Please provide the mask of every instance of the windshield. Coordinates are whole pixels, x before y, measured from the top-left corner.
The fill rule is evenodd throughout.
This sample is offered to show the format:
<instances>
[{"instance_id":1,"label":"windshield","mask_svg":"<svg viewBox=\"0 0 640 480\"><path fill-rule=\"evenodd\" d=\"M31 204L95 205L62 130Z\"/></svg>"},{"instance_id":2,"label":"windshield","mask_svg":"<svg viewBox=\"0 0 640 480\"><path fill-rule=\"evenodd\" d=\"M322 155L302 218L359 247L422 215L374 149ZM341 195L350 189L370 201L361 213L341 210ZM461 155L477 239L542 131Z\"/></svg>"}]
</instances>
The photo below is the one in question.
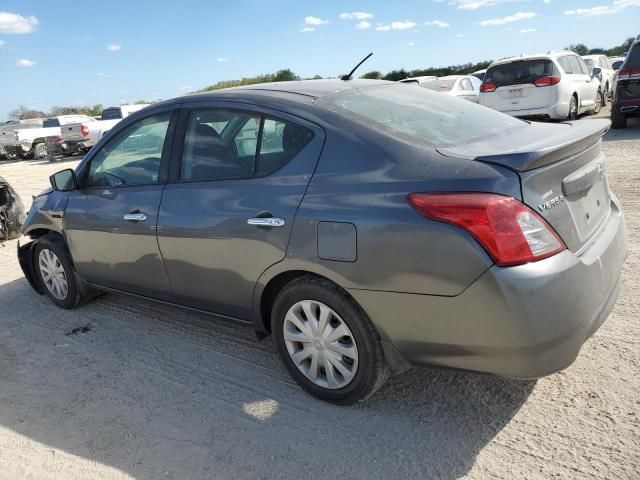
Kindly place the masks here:
<instances>
[{"instance_id":1,"label":"windshield","mask_svg":"<svg viewBox=\"0 0 640 480\"><path fill-rule=\"evenodd\" d=\"M455 84L455 80L447 79L448 80L441 79L439 80L434 80L423 83L421 86L430 90L437 91L451 91Z\"/></svg>"},{"instance_id":2,"label":"windshield","mask_svg":"<svg viewBox=\"0 0 640 480\"><path fill-rule=\"evenodd\" d=\"M555 67L552 61L545 59L534 59L532 60L525 60L517 61L496 65L489 68L484 79L484 83L492 83L499 87L505 86L527 84L532 84L538 77L556 75Z\"/></svg>"},{"instance_id":3,"label":"windshield","mask_svg":"<svg viewBox=\"0 0 640 480\"><path fill-rule=\"evenodd\" d=\"M323 97L317 100L317 104L395 137L426 142L435 146L440 146L464 143L505 132L510 129L527 126L525 122L471 102L410 85L394 84L353 90Z\"/></svg>"}]
</instances>

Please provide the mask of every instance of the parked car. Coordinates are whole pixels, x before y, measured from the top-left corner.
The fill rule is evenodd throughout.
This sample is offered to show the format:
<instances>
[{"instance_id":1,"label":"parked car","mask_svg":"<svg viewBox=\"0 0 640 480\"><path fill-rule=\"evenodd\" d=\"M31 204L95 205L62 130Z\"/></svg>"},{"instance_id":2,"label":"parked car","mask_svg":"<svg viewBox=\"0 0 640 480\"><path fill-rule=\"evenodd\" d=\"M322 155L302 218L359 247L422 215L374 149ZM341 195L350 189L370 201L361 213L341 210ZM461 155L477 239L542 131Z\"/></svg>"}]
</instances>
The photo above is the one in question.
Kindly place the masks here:
<instances>
[{"instance_id":1,"label":"parked car","mask_svg":"<svg viewBox=\"0 0 640 480\"><path fill-rule=\"evenodd\" d=\"M587 55L582 57L582 58L590 69L599 68L600 72L596 75L600 80L601 91L603 92L603 107L606 103L606 99L611 97L614 77L615 76L615 72L607 56L603 55Z\"/></svg>"},{"instance_id":2,"label":"parked car","mask_svg":"<svg viewBox=\"0 0 640 480\"><path fill-rule=\"evenodd\" d=\"M477 103L479 100L479 92L482 82L475 76L452 75L437 78L420 84L420 87L443 93L451 96L458 97Z\"/></svg>"},{"instance_id":3,"label":"parked car","mask_svg":"<svg viewBox=\"0 0 640 480\"><path fill-rule=\"evenodd\" d=\"M614 81L614 90L611 108L611 119L613 128L625 128L627 125L627 117L640 117L640 41L636 41L632 46L623 64L616 74Z\"/></svg>"},{"instance_id":4,"label":"parked car","mask_svg":"<svg viewBox=\"0 0 640 480\"><path fill-rule=\"evenodd\" d=\"M510 115L521 117L562 120L574 120L581 114L586 112L599 113L603 102L603 94L598 76L599 69L589 69L583 60L571 51L554 51L544 54L515 57L495 62L488 68L485 79L480 90L480 104Z\"/></svg>"},{"instance_id":5,"label":"parked car","mask_svg":"<svg viewBox=\"0 0 640 480\"><path fill-rule=\"evenodd\" d=\"M416 77L412 77L400 80L399 82L402 83L421 84L428 81L438 78L439 77L433 76L420 76Z\"/></svg>"},{"instance_id":6,"label":"parked car","mask_svg":"<svg viewBox=\"0 0 640 480\"><path fill-rule=\"evenodd\" d=\"M11 145L5 146L6 150L11 153L26 158L47 158L46 141L47 136L60 136L60 126L70 124L87 121L94 121L92 118L85 115L62 115L45 119L44 120L41 128L24 128L15 130L9 140Z\"/></svg>"},{"instance_id":7,"label":"parked car","mask_svg":"<svg viewBox=\"0 0 640 480\"><path fill-rule=\"evenodd\" d=\"M615 71L619 70L619 69L622 65L625 59L625 57L609 57L609 60L612 66L612 69Z\"/></svg>"},{"instance_id":8,"label":"parked car","mask_svg":"<svg viewBox=\"0 0 640 480\"><path fill-rule=\"evenodd\" d=\"M28 128L41 128L43 123L44 119L30 119L18 121L8 122L4 124L0 125L0 158L5 158L11 160L15 159L17 156L16 150L12 148L15 142L15 134L16 130Z\"/></svg>"},{"instance_id":9,"label":"parked car","mask_svg":"<svg viewBox=\"0 0 640 480\"><path fill-rule=\"evenodd\" d=\"M25 215L25 211L20 197L4 178L0 176L0 242L21 237L21 229Z\"/></svg>"},{"instance_id":10,"label":"parked car","mask_svg":"<svg viewBox=\"0 0 640 480\"><path fill-rule=\"evenodd\" d=\"M61 308L74 308L91 299L95 291L127 293L214 314L274 337L277 350L290 374L305 390L324 400L346 404L367 398L383 384L390 373L402 372L414 364L436 364L518 378L534 378L560 371L574 361L584 341L597 330L615 304L627 248L623 216L617 199L608 189L600 137L610 128L608 119L557 125L529 123L431 90L375 80L319 80L257 85L184 97L156 104L123 120L87 154L76 170L66 169L51 177L52 188L35 197L22 232L32 240L19 246L19 261L32 286Z\"/></svg>"},{"instance_id":11,"label":"parked car","mask_svg":"<svg viewBox=\"0 0 640 480\"><path fill-rule=\"evenodd\" d=\"M487 69L483 69L472 73L471 75L472 75L479 79L481 82L484 81Z\"/></svg>"},{"instance_id":12,"label":"parked car","mask_svg":"<svg viewBox=\"0 0 640 480\"><path fill-rule=\"evenodd\" d=\"M148 106L148 104L138 104L134 105L125 105L104 109L100 120L93 119L84 121L80 123L71 124L61 127L61 135L48 140L54 150L52 155L61 154L67 156L75 154L83 154L90 150L110 129L127 116Z\"/></svg>"}]
</instances>

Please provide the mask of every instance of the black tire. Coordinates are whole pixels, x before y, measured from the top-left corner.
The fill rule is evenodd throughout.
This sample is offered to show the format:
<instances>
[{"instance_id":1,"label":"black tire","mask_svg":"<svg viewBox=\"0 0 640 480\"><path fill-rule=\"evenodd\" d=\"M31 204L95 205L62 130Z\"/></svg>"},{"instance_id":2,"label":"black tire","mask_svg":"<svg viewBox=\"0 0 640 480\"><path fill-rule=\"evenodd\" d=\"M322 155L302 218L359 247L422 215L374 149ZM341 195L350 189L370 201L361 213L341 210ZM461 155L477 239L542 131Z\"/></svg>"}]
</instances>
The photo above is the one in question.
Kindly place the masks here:
<instances>
[{"instance_id":1,"label":"black tire","mask_svg":"<svg viewBox=\"0 0 640 480\"><path fill-rule=\"evenodd\" d=\"M627 127L627 116L618 111L618 108L612 107L611 117L612 127L614 129L623 129Z\"/></svg>"},{"instance_id":2,"label":"black tire","mask_svg":"<svg viewBox=\"0 0 640 480\"><path fill-rule=\"evenodd\" d=\"M74 267L63 240L56 237L45 236L40 239L34 250L34 268L37 278L41 285L43 290L55 305L65 309L75 309L82 305L93 297L87 294L79 283ZM68 291L66 297L61 299L55 297L45 282L39 264L40 253L44 250L48 250L54 253L59 260L65 275L68 287Z\"/></svg>"},{"instance_id":3,"label":"black tire","mask_svg":"<svg viewBox=\"0 0 640 480\"><path fill-rule=\"evenodd\" d=\"M337 404L346 405L365 400L378 390L389 377L390 371L385 360L378 332L362 308L338 286L326 280L311 276L305 276L295 280L285 286L276 298L271 314L271 325L275 343L280 357L293 379L306 391L319 399ZM338 314L351 331L358 351L358 366L353 380L344 387L339 389L324 388L315 384L300 371L291 358L285 343L283 330L285 317L291 306L303 300L311 300L324 303Z\"/></svg>"},{"instance_id":4,"label":"black tire","mask_svg":"<svg viewBox=\"0 0 640 480\"><path fill-rule=\"evenodd\" d=\"M578 102L577 97L575 94L571 96L569 107L569 112L566 120L570 121L575 120L577 119L578 115Z\"/></svg>"}]
</instances>

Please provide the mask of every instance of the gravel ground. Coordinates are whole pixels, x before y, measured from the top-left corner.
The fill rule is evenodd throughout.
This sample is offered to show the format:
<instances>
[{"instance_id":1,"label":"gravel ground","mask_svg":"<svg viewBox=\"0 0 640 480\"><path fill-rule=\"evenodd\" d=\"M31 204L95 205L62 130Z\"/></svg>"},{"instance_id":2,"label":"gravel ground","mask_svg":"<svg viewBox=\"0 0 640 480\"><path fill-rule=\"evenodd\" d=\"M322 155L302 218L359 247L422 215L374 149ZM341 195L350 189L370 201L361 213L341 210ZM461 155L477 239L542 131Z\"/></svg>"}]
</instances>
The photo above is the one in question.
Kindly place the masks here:
<instances>
[{"instance_id":1,"label":"gravel ground","mask_svg":"<svg viewBox=\"0 0 640 480\"><path fill-rule=\"evenodd\" d=\"M17 264L15 240L0 248L0 479L69 479L314 478L319 477L370 478L531 478L576 478L640 479L640 249L640 121L627 130L608 133L604 143L611 187L621 200L627 215L630 250L624 272L621 296L610 318L584 347L577 361L568 370L534 382L521 382L456 371L422 368L394 378L367 403L352 407L334 407L307 396L292 382L279 362L270 340L258 343L250 331L204 316L122 296L108 295L74 312L60 310L30 289ZM48 174L77 162L30 162L0 163L0 171L15 187L28 205L31 195L46 187Z\"/></svg>"}]
</instances>

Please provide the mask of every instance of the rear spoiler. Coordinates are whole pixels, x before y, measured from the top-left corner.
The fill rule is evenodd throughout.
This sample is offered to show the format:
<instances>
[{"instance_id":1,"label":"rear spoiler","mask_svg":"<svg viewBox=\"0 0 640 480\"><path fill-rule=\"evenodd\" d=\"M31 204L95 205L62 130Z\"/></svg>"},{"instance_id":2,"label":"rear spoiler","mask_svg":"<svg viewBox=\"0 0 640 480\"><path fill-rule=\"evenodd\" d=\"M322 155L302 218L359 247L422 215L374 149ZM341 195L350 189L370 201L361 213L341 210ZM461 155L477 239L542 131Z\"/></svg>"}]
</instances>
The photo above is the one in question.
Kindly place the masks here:
<instances>
[{"instance_id":1,"label":"rear spoiler","mask_svg":"<svg viewBox=\"0 0 640 480\"><path fill-rule=\"evenodd\" d=\"M476 143L452 147L438 148L438 152L446 156L471 159L485 163L495 164L508 167L519 172L523 172L546 166L579 153L596 144L610 128L611 122L607 119L589 119L562 123L561 125L572 127L561 129L560 125L532 124L533 129L527 128L520 132L516 132L512 135L507 134L493 141L485 140ZM553 131L548 127L556 127Z\"/></svg>"}]
</instances>

